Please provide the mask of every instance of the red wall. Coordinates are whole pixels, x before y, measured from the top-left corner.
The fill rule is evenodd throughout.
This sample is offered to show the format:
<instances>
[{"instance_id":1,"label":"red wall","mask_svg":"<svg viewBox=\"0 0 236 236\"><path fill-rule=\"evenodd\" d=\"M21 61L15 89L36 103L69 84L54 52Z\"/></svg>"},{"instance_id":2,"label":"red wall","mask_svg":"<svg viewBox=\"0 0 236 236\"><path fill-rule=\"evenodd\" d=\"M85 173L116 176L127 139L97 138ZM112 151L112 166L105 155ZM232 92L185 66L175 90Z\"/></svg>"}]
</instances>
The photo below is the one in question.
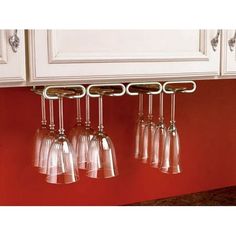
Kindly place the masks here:
<instances>
[{"instance_id":1,"label":"red wall","mask_svg":"<svg viewBox=\"0 0 236 236\"><path fill-rule=\"evenodd\" d=\"M33 138L34 132L40 124L40 98L27 88L0 89L0 205L120 205L144 200L161 198L228 186L236 184L236 80L197 81L197 91L192 95L183 94L177 95L177 112L176 116L177 124L180 135L183 173L179 175L167 175L140 163L132 158L133 135L137 109L137 97L125 96L121 98L112 98L108 97L104 99L105 130L111 136L116 148L120 175L116 178L104 180L96 180L87 178L81 171L79 183L65 186L51 185L46 183L43 176L37 173L35 169L31 166ZM74 124L75 110L74 102L66 100L65 105L65 121L67 130ZM92 98L92 125L97 128L97 101ZM165 97L165 103L166 123L169 119L169 97ZM154 100L154 109L156 114L158 108L158 100L157 96Z\"/></svg>"}]
</instances>

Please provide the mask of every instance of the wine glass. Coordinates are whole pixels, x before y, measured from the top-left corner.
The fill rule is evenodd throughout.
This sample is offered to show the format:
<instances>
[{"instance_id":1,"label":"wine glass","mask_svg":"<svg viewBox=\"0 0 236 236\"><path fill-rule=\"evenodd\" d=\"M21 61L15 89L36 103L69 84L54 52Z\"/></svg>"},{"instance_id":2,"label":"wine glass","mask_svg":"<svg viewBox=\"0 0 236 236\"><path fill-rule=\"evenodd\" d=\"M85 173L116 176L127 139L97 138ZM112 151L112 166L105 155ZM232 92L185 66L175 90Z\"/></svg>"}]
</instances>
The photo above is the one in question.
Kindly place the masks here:
<instances>
[{"instance_id":1,"label":"wine glass","mask_svg":"<svg viewBox=\"0 0 236 236\"><path fill-rule=\"evenodd\" d=\"M153 150L153 143L156 126L152 119L153 119L153 95L151 94L148 95L149 100L148 115L148 119L144 129L142 144L142 161L143 163L147 163L150 158L151 158Z\"/></svg>"},{"instance_id":2,"label":"wine glass","mask_svg":"<svg viewBox=\"0 0 236 236\"><path fill-rule=\"evenodd\" d=\"M43 138L40 150L39 163L39 173L44 174L48 173L47 172L48 156L50 148L56 137L54 119L54 113L53 100L49 100L49 108L50 118L49 131L47 135Z\"/></svg>"},{"instance_id":3,"label":"wine glass","mask_svg":"<svg viewBox=\"0 0 236 236\"><path fill-rule=\"evenodd\" d=\"M74 149L75 151L76 149L78 138L81 133L84 129L84 126L82 122L81 111L81 107L80 98L76 98L76 123L72 129L70 131L68 137L70 141L71 142Z\"/></svg>"},{"instance_id":4,"label":"wine glass","mask_svg":"<svg viewBox=\"0 0 236 236\"><path fill-rule=\"evenodd\" d=\"M164 157L160 170L164 173L177 174L181 172L180 159L180 149L179 136L177 130L177 128L175 122L175 93L179 91L183 91L187 88L171 88L172 93L171 96L171 115L170 126L168 127L166 140L165 145ZM167 90L170 90L168 87Z\"/></svg>"},{"instance_id":5,"label":"wine glass","mask_svg":"<svg viewBox=\"0 0 236 236\"><path fill-rule=\"evenodd\" d=\"M164 173L175 174L181 173L180 154L180 142L175 120L175 94L179 92L182 93L191 93L195 91L196 89L196 83L193 81L176 81L172 82L168 82L164 83L163 88L164 92L171 95L171 116L170 125L167 131L163 161L162 161L160 170ZM173 84L184 84L184 86L182 87L177 87ZM185 87L186 84L192 84L192 88Z\"/></svg>"},{"instance_id":6,"label":"wine glass","mask_svg":"<svg viewBox=\"0 0 236 236\"><path fill-rule=\"evenodd\" d=\"M87 159L89 144L93 137L95 132L94 131L91 127L90 116L90 99L89 95L86 95L86 114L85 129L82 130L80 135L79 135L77 144L76 148L76 152L78 156L78 168L81 169L86 169L87 167L87 163L88 163Z\"/></svg>"},{"instance_id":7,"label":"wine glass","mask_svg":"<svg viewBox=\"0 0 236 236\"><path fill-rule=\"evenodd\" d=\"M138 118L136 123L135 134L135 147L134 158L137 159L141 159L142 157L142 143L144 131L145 125L143 109L143 94L139 94L139 107Z\"/></svg>"},{"instance_id":8,"label":"wine glass","mask_svg":"<svg viewBox=\"0 0 236 236\"><path fill-rule=\"evenodd\" d=\"M65 135L63 115L63 96L69 95L69 91L68 93L64 91L65 92L58 93L57 95L59 99L59 134L57 138L53 142L49 151L47 169L47 173L46 182L54 184L67 184L76 182L79 180L79 176L77 168L76 156L72 145ZM45 89L45 94L47 91Z\"/></svg>"},{"instance_id":9,"label":"wine glass","mask_svg":"<svg viewBox=\"0 0 236 236\"><path fill-rule=\"evenodd\" d=\"M34 148L33 153L34 157L33 164L35 167L39 167L40 151L41 144L43 139L48 133L47 126L46 115L45 100L44 96L41 95L41 112L42 118L41 123L41 127L37 129L34 138Z\"/></svg>"},{"instance_id":10,"label":"wine glass","mask_svg":"<svg viewBox=\"0 0 236 236\"><path fill-rule=\"evenodd\" d=\"M165 146L166 136L167 132L166 127L164 122L163 107L163 92L161 92L159 96L159 122L156 129L154 136L153 147L153 152L150 161L150 165L154 168L161 168L161 164L163 160L164 156L164 152Z\"/></svg>"},{"instance_id":11,"label":"wine glass","mask_svg":"<svg viewBox=\"0 0 236 236\"><path fill-rule=\"evenodd\" d=\"M109 94L104 87L112 85L106 84L108 85L90 85L87 90L89 95L93 97L99 97L98 101L99 105L99 123L98 130L93 137L89 145L88 155L88 159L87 176L91 178L110 178L118 176L118 170L117 166L115 149L111 139L104 131L103 120L103 95L107 95ZM113 84L113 86L119 86L123 89L120 93L111 92L110 95L115 96L122 96L125 92L125 88L123 84ZM96 95L91 94L90 90L100 86L101 90L97 89Z\"/></svg>"}]
</instances>

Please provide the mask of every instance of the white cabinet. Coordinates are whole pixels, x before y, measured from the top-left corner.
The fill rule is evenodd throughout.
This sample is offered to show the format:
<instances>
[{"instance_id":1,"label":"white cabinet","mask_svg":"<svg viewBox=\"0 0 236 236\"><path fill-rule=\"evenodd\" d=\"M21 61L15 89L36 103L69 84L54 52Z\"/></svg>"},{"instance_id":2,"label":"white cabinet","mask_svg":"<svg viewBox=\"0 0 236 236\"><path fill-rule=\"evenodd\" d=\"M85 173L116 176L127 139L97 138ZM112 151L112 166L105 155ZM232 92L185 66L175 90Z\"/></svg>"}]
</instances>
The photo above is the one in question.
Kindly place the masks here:
<instances>
[{"instance_id":1,"label":"white cabinet","mask_svg":"<svg viewBox=\"0 0 236 236\"><path fill-rule=\"evenodd\" d=\"M218 76L220 73L220 39L215 51L212 49L211 40L216 36L217 30L30 30L29 35L30 69L30 77L32 82L42 82L75 81L84 83L88 83L96 81L103 82L108 80L113 81L127 82L132 80L155 79L164 79L172 77L185 77L192 76L197 78L203 76Z\"/></svg>"},{"instance_id":2,"label":"white cabinet","mask_svg":"<svg viewBox=\"0 0 236 236\"><path fill-rule=\"evenodd\" d=\"M222 39L222 48L221 73L222 76L235 76L236 74L236 30L223 30Z\"/></svg>"},{"instance_id":3,"label":"white cabinet","mask_svg":"<svg viewBox=\"0 0 236 236\"><path fill-rule=\"evenodd\" d=\"M9 43L9 39L13 34L14 36L14 30L0 30L0 81L1 85L4 84L9 85L14 84L12 85L23 83L25 80L25 47L24 34L24 30L21 30L17 31L17 35L19 38L19 47L18 47L16 52L14 52L10 44Z\"/></svg>"}]
</instances>

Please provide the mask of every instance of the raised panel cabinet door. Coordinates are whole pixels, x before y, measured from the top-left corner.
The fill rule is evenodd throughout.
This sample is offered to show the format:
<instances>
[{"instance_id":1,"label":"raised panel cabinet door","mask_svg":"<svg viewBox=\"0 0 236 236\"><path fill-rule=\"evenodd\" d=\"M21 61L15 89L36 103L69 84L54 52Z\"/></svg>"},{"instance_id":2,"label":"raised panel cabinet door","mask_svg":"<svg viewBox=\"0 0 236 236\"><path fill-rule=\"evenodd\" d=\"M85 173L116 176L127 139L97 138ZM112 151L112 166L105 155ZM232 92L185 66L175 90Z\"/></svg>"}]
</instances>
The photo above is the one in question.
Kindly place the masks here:
<instances>
[{"instance_id":1,"label":"raised panel cabinet door","mask_svg":"<svg viewBox=\"0 0 236 236\"><path fill-rule=\"evenodd\" d=\"M19 45L15 51L14 50L11 46L9 42L9 38L14 35L15 30L0 30L0 82L1 84L12 85L22 83L25 81L25 47L24 34L24 30L19 30L17 31L17 35L19 39Z\"/></svg>"},{"instance_id":2,"label":"raised panel cabinet door","mask_svg":"<svg viewBox=\"0 0 236 236\"><path fill-rule=\"evenodd\" d=\"M29 32L30 54L30 69L32 81L80 81L85 83L95 81L118 81L123 82L135 80L152 79L164 79L168 77L174 77L181 78L191 76L197 77L206 76L215 76L219 75L220 65L220 39L217 46L213 48L211 42L213 38L217 37L217 30L33 30Z\"/></svg>"},{"instance_id":3,"label":"raised panel cabinet door","mask_svg":"<svg viewBox=\"0 0 236 236\"><path fill-rule=\"evenodd\" d=\"M221 72L222 76L230 77L231 76L235 76L236 74L236 30L223 30L222 47L222 58L221 63L222 67Z\"/></svg>"}]
</instances>

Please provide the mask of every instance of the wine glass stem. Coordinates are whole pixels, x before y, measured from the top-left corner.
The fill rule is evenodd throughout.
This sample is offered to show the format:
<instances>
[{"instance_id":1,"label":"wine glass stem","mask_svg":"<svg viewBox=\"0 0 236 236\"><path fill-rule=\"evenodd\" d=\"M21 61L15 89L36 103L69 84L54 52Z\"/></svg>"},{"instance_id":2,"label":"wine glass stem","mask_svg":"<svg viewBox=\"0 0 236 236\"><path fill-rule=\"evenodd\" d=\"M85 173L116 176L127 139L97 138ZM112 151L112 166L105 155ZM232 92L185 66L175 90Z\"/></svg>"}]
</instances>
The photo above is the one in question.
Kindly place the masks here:
<instances>
[{"instance_id":1,"label":"wine glass stem","mask_svg":"<svg viewBox=\"0 0 236 236\"><path fill-rule=\"evenodd\" d=\"M175 93L171 94L171 123L174 124L175 122Z\"/></svg>"},{"instance_id":2,"label":"wine glass stem","mask_svg":"<svg viewBox=\"0 0 236 236\"><path fill-rule=\"evenodd\" d=\"M81 107L80 98L77 98L76 101L76 120L78 124L82 122L81 111Z\"/></svg>"},{"instance_id":3,"label":"wine glass stem","mask_svg":"<svg viewBox=\"0 0 236 236\"><path fill-rule=\"evenodd\" d=\"M63 109L63 98L61 97L59 97L59 133L60 135L64 135L65 130L64 129L64 124Z\"/></svg>"},{"instance_id":4,"label":"wine glass stem","mask_svg":"<svg viewBox=\"0 0 236 236\"><path fill-rule=\"evenodd\" d=\"M142 117L143 115L143 94L139 94L139 114L138 112L139 117Z\"/></svg>"},{"instance_id":5,"label":"wine glass stem","mask_svg":"<svg viewBox=\"0 0 236 236\"><path fill-rule=\"evenodd\" d=\"M86 122L85 123L86 127L90 127L90 122L91 124L90 119L90 98L87 94L86 96Z\"/></svg>"},{"instance_id":6,"label":"wine glass stem","mask_svg":"<svg viewBox=\"0 0 236 236\"><path fill-rule=\"evenodd\" d=\"M98 128L100 132L103 132L104 127L103 124L103 98L101 95L99 98L99 124Z\"/></svg>"},{"instance_id":7,"label":"wine glass stem","mask_svg":"<svg viewBox=\"0 0 236 236\"><path fill-rule=\"evenodd\" d=\"M42 126L46 126L47 123L46 118L46 113L45 100L44 96L41 96L41 112L42 118L41 122Z\"/></svg>"},{"instance_id":8,"label":"wine glass stem","mask_svg":"<svg viewBox=\"0 0 236 236\"><path fill-rule=\"evenodd\" d=\"M53 100L49 100L49 106L50 120L50 124L49 125L50 131L54 131L55 126L54 119L54 113Z\"/></svg>"},{"instance_id":9,"label":"wine glass stem","mask_svg":"<svg viewBox=\"0 0 236 236\"><path fill-rule=\"evenodd\" d=\"M163 109L163 92L161 92L159 98L159 121L162 122L163 122L164 118Z\"/></svg>"},{"instance_id":10,"label":"wine glass stem","mask_svg":"<svg viewBox=\"0 0 236 236\"><path fill-rule=\"evenodd\" d=\"M148 109L148 119L151 120L153 116L153 95L151 94L147 95L149 96L149 102L148 106L149 104Z\"/></svg>"}]
</instances>

